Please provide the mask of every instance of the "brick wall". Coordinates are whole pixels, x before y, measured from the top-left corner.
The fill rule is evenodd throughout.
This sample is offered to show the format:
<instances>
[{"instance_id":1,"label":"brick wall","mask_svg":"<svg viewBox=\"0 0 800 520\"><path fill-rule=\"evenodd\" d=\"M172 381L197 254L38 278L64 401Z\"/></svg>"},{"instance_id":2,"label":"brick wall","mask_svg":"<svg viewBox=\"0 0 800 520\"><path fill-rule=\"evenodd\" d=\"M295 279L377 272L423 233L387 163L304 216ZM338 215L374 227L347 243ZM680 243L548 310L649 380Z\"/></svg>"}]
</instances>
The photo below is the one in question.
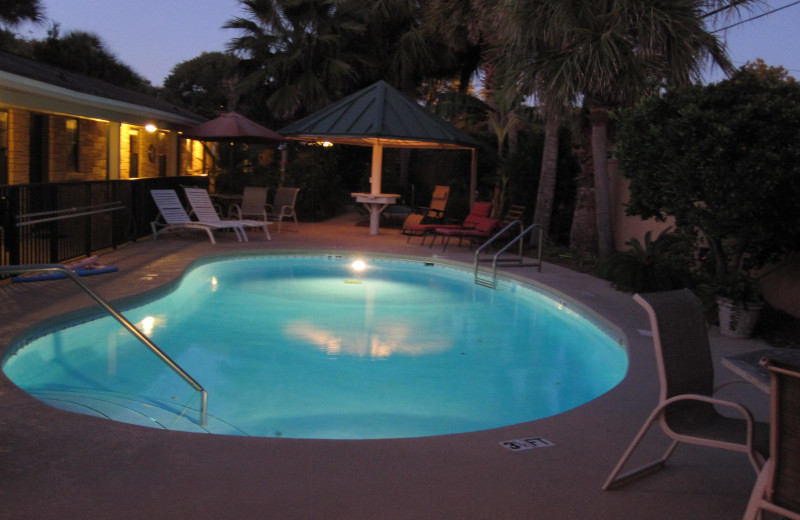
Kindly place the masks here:
<instances>
[{"instance_id":1,"label":"brick wall","mask_svg":"<svg viewBox=\"0 0 800 520\"><path fill-rule=\"evenodd\" d=\"M9 110L9 150L8 154L9 170L9 184L24 184L29 182L29 145L30 123L30 112L19 110L13 108Z\"/></svg>"}]
</instances>

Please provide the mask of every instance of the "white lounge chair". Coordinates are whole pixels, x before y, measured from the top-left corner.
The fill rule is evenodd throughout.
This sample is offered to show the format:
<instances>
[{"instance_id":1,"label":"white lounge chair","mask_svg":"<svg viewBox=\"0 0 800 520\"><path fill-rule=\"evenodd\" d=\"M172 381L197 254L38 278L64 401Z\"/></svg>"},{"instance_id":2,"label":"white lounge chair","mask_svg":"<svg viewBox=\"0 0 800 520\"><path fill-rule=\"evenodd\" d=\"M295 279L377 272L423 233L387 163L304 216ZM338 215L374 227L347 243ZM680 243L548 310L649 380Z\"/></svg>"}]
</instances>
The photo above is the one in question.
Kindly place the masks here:
<instances>
[{"instance_id":1,"label":"white lounge chair","mask_svg":"<svg viewBox=\"0 0 800 520\"><path fill-rule=\"evenodd\" d=\"M603 490L619 486L664 466L678 444L682 442L742 452L747 454L756 474L760 471L769 450L769 424L755 421L749 411L740 404L712 397L715 391L728 383L714 387L714 374L706 323L702 302L688 289L634 295L634 300L647 310L650 319L660 382L659 402L603 485ZM664 433L673 440L661 458L621 475L621 471L639 443L657 419ZM723 416L714 407L723 407L740 418Z\"/></svg>"},{"instance_id":2,"label":"white lounge chair","mask_svg":"<svg viewBox=\"0 0 800 520\"><path fill-rule=\"evenodd\" d=\"M300 188L295 188L279 187L276 192L273 204L267 204L268 210L267 216L269 220L278 222L278 231L280 234L282 221L285 218L290 218L294 220L295 226L295 230L299 230L295 209L296 198Z\"/></svg>"},{"instance_id":3,"label":"white lounge chair","mask_svg":"<svg viewBox=\"0 0 800 520\"><path fill-rule=\"evenodd\" d=\"M192 208L192 212L200 222L217 225L233 224L238 225L241 230L242 240L248 241L246 233L243 228L252 227L257 227L263 229L267 240L272 240L268 228L272 222L251 220L221 220L215 208L207 191L201 188L196 188L184 187L185 194Z\"/></svg>"},{"instance_id":4,"label":"white lounge chair","mask_svg":"<svg viewBox=\"0 0 800 520\"><path fill-rule=\"evenodd\" d=\"M241 205L233 203L229 208L228 218L235 218L241 220L249 218L255 220L267 221L267 200L268 188L264 187L245 187L243 193Z\"/></svg>"},{"instance_id":5,"label":"white lounge chair","mask_svg":"<svg viewBox=\"0 0 800 520\"><path fill-rule=\"evenodd\" d=\"M151 190L151 195L159 211L159 215L155 221L150 222L154 240L160 232L178 230L201 230L206 232L212 244L216 244L213 234L213 230L222 229L230 229L234 231L239 241L246 240L246 236L243 227L238 221L222 222L213 222L193 221L185 211L175 191L170 189L162 189L158 190Z\"/></svg>"}]
</instances>

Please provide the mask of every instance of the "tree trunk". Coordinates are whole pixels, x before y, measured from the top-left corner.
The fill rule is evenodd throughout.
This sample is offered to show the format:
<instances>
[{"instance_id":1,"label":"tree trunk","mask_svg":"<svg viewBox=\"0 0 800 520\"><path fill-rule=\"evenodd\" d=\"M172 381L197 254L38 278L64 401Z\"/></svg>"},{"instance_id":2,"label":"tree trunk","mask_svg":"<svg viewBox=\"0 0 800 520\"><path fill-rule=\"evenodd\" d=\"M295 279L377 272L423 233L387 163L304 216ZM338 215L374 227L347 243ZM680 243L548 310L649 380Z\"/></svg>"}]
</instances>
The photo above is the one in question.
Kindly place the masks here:
<instances>
[{"instance_id":1,"label":"tree trunk","mask_svg":"<svg viewBox=\"0 0 800 520\"><path fill-rule=\"evenodd\" d=\"M577 152L581 172L576 180L576 194L575 205L570 233L570 248L595 253L598 245L596 228L594 182L591 140L589 128L582 132L582 147Z\"/></svg>"},{"instance_id":2,"label":"tree trunk","mask_svg":"<svg viewBox=\"0 0 800 520\"><path fill-rule=\"evenodd\" d=\"M559 140L559 132L560 120L557 115L548 115L546 119L544 145L534 217L533 222L541 225L546 235L550 233L557 177L557 171Z\"/></svg>"},{"instance_id":3,"label":"tree trunk","mask_svg":"<svg viewBox=\"0 0 800 520\"><path fill-rule=\"evenodd\" d=\"M609 116L605 107L591 109L590 114L592 133L592 151L596 205L596 211L598 242L598 254L601 259L610 257L615 250L611 217L610 196L610 184L607 163L607 131Z\"/></svg>"}]
</instances>

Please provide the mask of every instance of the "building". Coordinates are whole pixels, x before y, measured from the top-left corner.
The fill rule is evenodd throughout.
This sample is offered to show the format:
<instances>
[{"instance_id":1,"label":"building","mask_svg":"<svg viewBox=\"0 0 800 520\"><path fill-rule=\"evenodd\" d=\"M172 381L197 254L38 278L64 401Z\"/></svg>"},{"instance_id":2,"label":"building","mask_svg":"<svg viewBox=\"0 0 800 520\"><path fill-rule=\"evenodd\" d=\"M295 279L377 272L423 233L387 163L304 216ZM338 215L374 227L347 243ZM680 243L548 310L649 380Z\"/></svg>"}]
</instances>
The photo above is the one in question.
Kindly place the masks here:
<instances>
[{"instance_id":1,"label":"building","mask_svg":"<svg viewBox=\"0 0 800 520\"><path fill-rule=\"evenodd\" d=\"M201 142L179 139L180 132L204 121L200 116L151 96L111 85L105 82L5 52L0 51L0 185L29 184L75 181L113 180L184 175L202 172L204 168L204 156Z\"/></svg>"}]
</instances>

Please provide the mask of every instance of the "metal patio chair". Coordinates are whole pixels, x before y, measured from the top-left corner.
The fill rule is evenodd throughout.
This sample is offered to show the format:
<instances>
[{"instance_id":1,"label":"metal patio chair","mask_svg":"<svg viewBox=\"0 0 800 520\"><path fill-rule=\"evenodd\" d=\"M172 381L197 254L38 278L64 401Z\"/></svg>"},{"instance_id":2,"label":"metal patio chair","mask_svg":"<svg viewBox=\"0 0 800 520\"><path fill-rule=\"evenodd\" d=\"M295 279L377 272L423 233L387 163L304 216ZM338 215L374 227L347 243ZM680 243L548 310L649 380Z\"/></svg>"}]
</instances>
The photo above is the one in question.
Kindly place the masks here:
<instances>
[{"instance_id":1,"label":"metal patio chair","mask_svg":"<svg viewBox=\"0 0 800 520\"><path fill-rule=\"evenodd\" d=\"M768 447L768 424L755 421L749 411L740 404L712 397L715 391L728 383L714 387L714 373L702 301L687 289L635 295L634 300L647 310L650 319L660 382L659 402L601 488L605 490L622 485L664 466L678 444L682 442L742 452L747 454L756 473L760 472ZM665 434L673 440L661 458L620 475L621 471L642 439L656 420ZM739 415L741 419L721 415L714 406L726 407Z\"/></svg>"},{"instance_id":2,"label":"metal patio chair","mask_svg":"<svg viewBox=\"0 0 800 520\"><path fill-rule=\"evenodd\" d=\"M264 187L244 187L241 204L231 204L228 210L228 218L235 218L241 220L248 219L267 221L267 200L268 188Z\"/></svg>"},{"instance_id":3,"label":"metal patio chair","mask_svg":"<svg viewBox=\"0 0 800 520\"><path fill-rule=\"evenodd\" d=\"M761 511L769 511L793 520L800 520L800 366L765 359L764 364L770 373L771 385L770 395L771 411L770 456L760 473L753 490L744 516L744 520L755 520Z\"/></svg>"}]
</instances>

